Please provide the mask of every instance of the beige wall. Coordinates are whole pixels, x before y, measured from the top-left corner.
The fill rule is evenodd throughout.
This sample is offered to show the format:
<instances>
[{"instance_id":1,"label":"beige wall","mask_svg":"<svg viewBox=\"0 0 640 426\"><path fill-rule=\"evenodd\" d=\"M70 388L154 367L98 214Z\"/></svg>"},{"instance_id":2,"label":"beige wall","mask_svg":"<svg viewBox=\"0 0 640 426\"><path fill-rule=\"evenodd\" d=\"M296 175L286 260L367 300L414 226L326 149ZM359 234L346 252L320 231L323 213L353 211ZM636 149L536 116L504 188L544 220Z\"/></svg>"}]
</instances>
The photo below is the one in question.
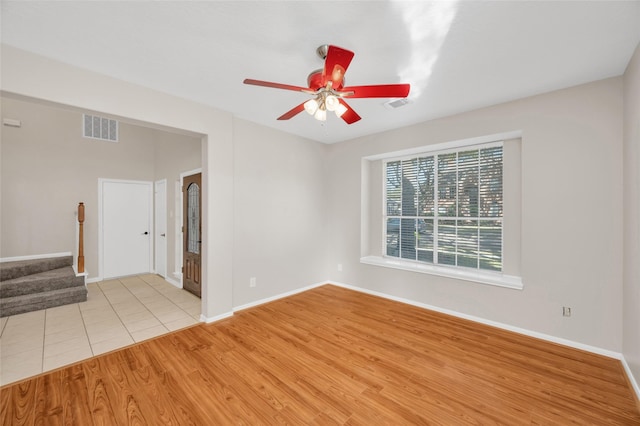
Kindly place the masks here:
<instances>
[{"instance_id":1,"label":"beige wall","mask_svg":"<svg viewBox=\"0 0 640 426\"><path fill-rule=\"evenodd\" d=\"M333 280L398 297L617 352L622 349L622 189L622 78L606 80L499 105L330 146L328 157L329 269ZM514 290L453 279L368 265L360 263L361 158L403 149L518 130L522 131L521 162L521 270L525 290ZM572 318L562 317L562 306L572 307ZM337 272L337 264L342 264L343 272ZM369 239L381 238L378 232Z\"/></svg>"},{"instance_id":2,"label":"beige wall","mask_svg":"<svg viewBox=\"0 0 640 426\"><path fill-rule=\"evenodd\" d=\"M623 354L638 384L640 381L640 44L629 64L624 76L624 216L624 254L623 321Z\"/></svg>"},{"instance_id":3,"label":"beige wall","mask_svg":"<svg viewBox=\"0 0 640 426\"><path fill-rule=\"evenodd\" d=\"M98 178L152 181L166 179L170 183L178 179L181 172L201 166L201 141L197 138L119 122L119 143L114 143L85 138L81 134L82 112L34 102L2 97L2 117L20 120L23 125L19 128L3 126L1 149L2 212L0 257L9 257L75 251L75 214L78 202L84 202L86 211L85 232L85 263L90 279L100 275L98 268ZM168 214L168 271L173 271L175 254L172 250L175 236L172 210ZM168 199L174 195L173 185L168 184Z\"/></svg>"},{"instance_id":4,"label":"beige wall","mask_svg":"<svg viewBox=\"0 0 640 426\"><path fill-rule=\"evenodd\" d=\"M208 206L229 206L233 204L233 134L231 114L220 110L75 67L2 44L1 89L7 93L15 94L122 117L151 125L164 126L197 134L202 136L203 180L203 263L202 268L203 290L202 313L206 319L215 319L230 315L233 307L232 292L232 253L229 249L233 244L233 229L228 225L233 222L233 209L215 209Z\"/></svg>"},{"instance_id":5,"label":"beige wall","mask_svg":"<svg viewBox=\"0 0 640 426\"><path fill-rule=\"evenodd\" d=\"M234 242L233 246L234 280L234 306L240 306L325 281L329 273L326 269L327 243L325 180L326 145L306 140L239 119L234 119ZM249 288L250 277L256 277L256 288Z\"/></svg>"}]
</instances>

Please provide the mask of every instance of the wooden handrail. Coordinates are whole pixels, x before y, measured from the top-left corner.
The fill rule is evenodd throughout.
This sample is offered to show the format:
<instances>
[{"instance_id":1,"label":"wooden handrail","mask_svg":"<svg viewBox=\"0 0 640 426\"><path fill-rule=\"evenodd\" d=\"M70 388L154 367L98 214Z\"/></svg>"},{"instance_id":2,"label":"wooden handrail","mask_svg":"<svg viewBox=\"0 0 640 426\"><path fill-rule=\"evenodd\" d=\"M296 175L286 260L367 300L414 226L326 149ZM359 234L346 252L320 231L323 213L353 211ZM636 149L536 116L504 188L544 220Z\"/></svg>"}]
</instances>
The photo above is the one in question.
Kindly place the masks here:
<instances>
[{"instance_id":1,"label":"wooden handrail","mask_svg":"<svg viewBox=\"0 0 640 426\"><path fill-rule=\"evenodd\" d=\"M78 250L77 269L78 273L84 273L84 258L83 235L83 225L85 218L85 207L83 202L80 202L78 206L78 219L79 227Z\"/></svg>"}]
</instances>

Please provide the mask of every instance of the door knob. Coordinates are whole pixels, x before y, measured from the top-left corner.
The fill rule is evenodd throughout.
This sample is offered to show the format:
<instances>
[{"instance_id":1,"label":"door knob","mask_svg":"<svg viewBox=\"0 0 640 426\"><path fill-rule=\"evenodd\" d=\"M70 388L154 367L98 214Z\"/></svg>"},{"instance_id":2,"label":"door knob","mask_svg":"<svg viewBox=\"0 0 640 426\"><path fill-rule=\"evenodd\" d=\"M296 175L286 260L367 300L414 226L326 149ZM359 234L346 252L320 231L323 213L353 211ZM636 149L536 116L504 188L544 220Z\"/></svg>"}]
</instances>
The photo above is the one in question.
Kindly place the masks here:
<instances>
[{"instance_id":1,"label":"door knob","mask_svg":"<svg viewBox=\"0 0 640 426\"><path fill-rule=\"evenodd\" d=\"M167 234L164 233L160 234L160 236L165 237L166 235Z\"/></svg>"},{"instance_id":2,"label":"door knob","mask_svg":"<svg viewBox=\"0 0 640 426\"><path fill-rule=\"evenodd\" d=\"M141 235L147 235L150 233L147 232L145 232Z\"/></svg>"}]
</instances>

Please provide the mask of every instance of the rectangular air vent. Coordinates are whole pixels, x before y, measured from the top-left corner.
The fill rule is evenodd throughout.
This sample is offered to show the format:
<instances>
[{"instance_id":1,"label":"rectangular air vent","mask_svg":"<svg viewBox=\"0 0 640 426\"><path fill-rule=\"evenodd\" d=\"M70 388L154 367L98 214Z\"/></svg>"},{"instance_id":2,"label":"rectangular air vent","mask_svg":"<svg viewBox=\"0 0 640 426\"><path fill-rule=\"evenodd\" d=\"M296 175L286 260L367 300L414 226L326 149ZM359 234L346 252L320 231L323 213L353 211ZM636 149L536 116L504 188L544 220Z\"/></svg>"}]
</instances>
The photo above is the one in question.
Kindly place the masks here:
<instances>
[{"instance_id":1,"label":"rectangular air vent","mask_svg":"<svg viewBox=\"0 0 640 426\"><path fill-rule=\"evenodd\" d=\"M111 142L118 142L118 122L115 120L102 117L85 114L83 114L83 133L84 137L103 140Z\"/></svg>"},{"instance_id":2,"label":"rectangular air vent","mask_svg":"<svg viewBox=\"0 0 640 426\"><path fill-rule=\"evenodd\" d=\"M393 109L401 107L411 102L406 98L401 98L403 99L398 99L389 101L384 104L385 107L389 109Z\"/></svg>"}]
</instances>

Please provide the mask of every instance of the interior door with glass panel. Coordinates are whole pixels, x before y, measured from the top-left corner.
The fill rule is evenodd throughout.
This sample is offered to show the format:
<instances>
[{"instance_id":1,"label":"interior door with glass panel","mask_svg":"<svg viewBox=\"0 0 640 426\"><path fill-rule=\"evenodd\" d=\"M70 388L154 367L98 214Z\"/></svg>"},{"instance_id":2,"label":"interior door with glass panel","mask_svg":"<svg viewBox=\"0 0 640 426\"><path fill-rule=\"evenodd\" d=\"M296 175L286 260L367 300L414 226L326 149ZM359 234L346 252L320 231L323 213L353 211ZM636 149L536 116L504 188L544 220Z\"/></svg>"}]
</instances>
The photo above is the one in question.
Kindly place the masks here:
<instances>
[{"instance_id":1,"label":"interior door with glass panel","mask_svg":"<svg viewBox=\"0 0 640 426\"><path fill-rule=\"evenodd\" d=\"M202 197L201 172L184 178L183 181L183 237L184 241L183 250L183 288L201 298L201 240L202 222L201 215L202 211L201 204Z\"/></svg>"}]
</instances>

